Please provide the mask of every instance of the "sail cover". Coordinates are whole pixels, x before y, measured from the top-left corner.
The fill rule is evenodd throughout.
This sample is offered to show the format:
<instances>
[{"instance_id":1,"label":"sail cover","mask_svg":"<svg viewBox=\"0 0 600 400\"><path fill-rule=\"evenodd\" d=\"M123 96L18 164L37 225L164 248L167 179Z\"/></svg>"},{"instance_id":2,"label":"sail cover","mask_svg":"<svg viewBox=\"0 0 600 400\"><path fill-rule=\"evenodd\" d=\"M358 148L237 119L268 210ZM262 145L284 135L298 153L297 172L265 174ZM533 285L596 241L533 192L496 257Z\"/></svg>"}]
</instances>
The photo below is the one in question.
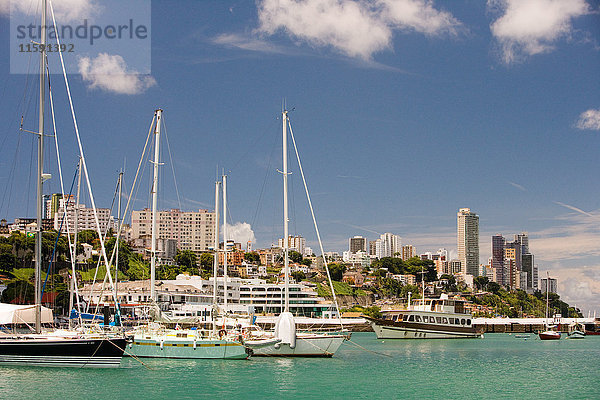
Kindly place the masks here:
<instances>
[{"instance_id":1,"label":"sail cover","mask_svg":"<svg viewBox=\"0 0 600 400\"><path fill-rule=\"evenodd\" d=\"M4 303L0 303L0 325L11 324L35 324L35 305L16 305ZM48 308L42 306L41 319L41 323L52 323L53 321L52 311Z\"/></svg>"}]
</instances>

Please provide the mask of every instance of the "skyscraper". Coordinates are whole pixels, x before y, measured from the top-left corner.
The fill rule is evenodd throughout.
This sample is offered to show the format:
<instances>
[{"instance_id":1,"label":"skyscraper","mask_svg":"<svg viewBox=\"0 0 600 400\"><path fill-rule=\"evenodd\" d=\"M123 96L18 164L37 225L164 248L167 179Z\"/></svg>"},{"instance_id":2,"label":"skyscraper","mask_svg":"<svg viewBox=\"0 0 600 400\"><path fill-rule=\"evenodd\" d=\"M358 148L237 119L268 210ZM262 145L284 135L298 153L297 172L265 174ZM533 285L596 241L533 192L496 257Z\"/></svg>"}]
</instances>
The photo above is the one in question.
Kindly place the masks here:
<instances>
[{"instance_id":1,"label":"skyscraper","mask_svg":"<svg viewBox=\"0 0 600 400\"><path fill-rule=\"evenodd\" d=\"M492 236L492 248L491 267L495 269L496 275L497 283L501 285L508 285L508 274L505 270L505 261L504 257L505 253L504 251L506 243L506 239L500 234Z\"/></svg>"},{"instance_id":2,"label":"skyscraper","mask_svg":"<svg viewBox=\"0 0 600 400\"><path fill-rule=\"evenodd\" d=\"M479 272L479 216L471 211L469 208L461 208L457 214L457 226L458 248L458 258L461 262L465 272L470 275L477 276Z\"/></svg>"},{"instance_id":3,"label":"skyscraper","mask_svg":"<svg viewBox=\"0 0 600 400\"><path fill-rule=\"evenodd\" d=\"M351 238L349 238L349 252L354 254L358 252L359 251L365 252L366 253L368 249L368 243L367 239L361 236L355 236Z\"/></svg>"}]
</instances>

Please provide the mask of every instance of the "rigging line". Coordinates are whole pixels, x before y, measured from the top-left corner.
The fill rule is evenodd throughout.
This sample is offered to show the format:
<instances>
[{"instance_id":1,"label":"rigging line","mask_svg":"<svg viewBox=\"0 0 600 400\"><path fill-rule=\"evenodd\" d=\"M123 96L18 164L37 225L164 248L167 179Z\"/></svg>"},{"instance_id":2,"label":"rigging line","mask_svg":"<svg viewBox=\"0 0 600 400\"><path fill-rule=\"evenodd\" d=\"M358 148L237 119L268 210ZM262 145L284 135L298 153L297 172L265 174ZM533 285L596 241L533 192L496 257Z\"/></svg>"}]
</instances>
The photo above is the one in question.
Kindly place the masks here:
<instances>
[{"instance_id":1,"label":"rigging line","mask_svg":"<svg viewBox=\"0 0 600 400\"><path fill-rule=\"evenodd\" d=\"M315 215L307 185L301 162L292 128L291 123L288 118L288 123L290 130L290 136L291 136L298 164L306 194L314 225L317 237L322 255L329 282L331 289L334 302L338 316L341 328L343 325L341 315L330 273L327 263L323 246Z\"/></svg>"},{"instance_id":2,"label":"rigging line","mask_svg":"<svg viewBox=\"0 0 600 400\"><path fill-rule=\"evenodd\" d=\"M110 270L108 263L104 241L101 235L98 215L92 191L92 188L86 162L76 117L66 70L62 53L59 52L59 56L61 63L65 84L67 92L73 121L83 168L85 175L88 190L93 211L94 219L96 227L99 233L100 245L103 257L106 263L106 268L108 272ZM60 41L53 8L52 1L48 1L52 15L53 23L56 35L56 40L60 48ZM115 287L111 275L109 274L109 278L113 291L115 306L115 310L119 307L117 299Z\"/></svg>"},{"instance_id":3,"label":"rigging line","mask_svg":"<svg viewBox=\"0 0 600 400\"><path fill-rule=\"evenodd\" d=\"M278 119L279 118L275 118L274 120L269 122L266 127L263 131L262 135L249 146L248 147L247 151L242 155L230 170L230 172L236 169L239 165L254 149L262 140L267 134L271 132L270 124L275 124ZM254 145L254 147L251 146Z\"/></svg>"},{"instance_id":4,"label":"rigging line","mask_svg":"<svg viewBox=\"0 0 600 400\"><path fill-rule=\"evenodd\" d=\"M347 342L365 351L378 355L390 358L394 358L391 355L379 352L374 351L366 348L353 341L350 339L346 339L343 343Z\"/></svg>"},{"instance_id":5,"label":"rigging line","mask_svg":"<svg viewBox=\"0 0 600 400\"><path fill-rule=\"evenodd\" d=\"M265 172L265 177L264 177L262 186L260 191L256 209L253 217L251 226L254 226L254 224L257 220L261 202L262 200L268 178L271 172L271 166L272 164L274 151L276 147L275 141L273 141L272 147L269 159L269 163Z\"/></svg>"},{"instance_id":6,"label":"rigging line","mask_svg":"<svg viewBox=\"0 0 600 400\"><path fill-rule=\"evenodd\" d=\"M41 291L43 297L43 295L48 278L51 273L53 264L53 260L55 259L56 253L57 244L60 238L62 231L63 224L67 219L66 206L65 209L65 213L63 213L63 217L56 237L52 253L51 255L47 272ZM70 199L77 175L77 169L73 178L73 179L69 193L69 197ZM67 227L68 227L68 222L66 223Z\"/></svg>"},{"instance_id":7,"label":"rigging line","mask_svg":"<svg viewBox=\"0 0 600 400\"><path fill-rule=\"evenodd\" d=\"M175 168L170 147L167 131L166 122L165 124L164 119L163 117L162 121L164 129L165 137L166 142L170 160L172 173L174 181L174 184L178 201L179 209L183 211L177 181L176 179Z\"/></svg>"},{"instance_id":8,"label":"rigging line","mask_svg":"<svg viewBox=\"0 0 600 400\"><path fill-rule=\"evenodd\" d=\"M8 192L8 202L6 208L6 212L7 214L10 207L11 198L13 191L12 189L15 178L16 164L17 166L19 152L21 145L21 139L22 135L17 135L17 144L16 146L12 164L10 171L7 177L8 183L5 188L0 206L0 215L3 208L6 200L6 196Z\"/></svg>"}]
</instances>

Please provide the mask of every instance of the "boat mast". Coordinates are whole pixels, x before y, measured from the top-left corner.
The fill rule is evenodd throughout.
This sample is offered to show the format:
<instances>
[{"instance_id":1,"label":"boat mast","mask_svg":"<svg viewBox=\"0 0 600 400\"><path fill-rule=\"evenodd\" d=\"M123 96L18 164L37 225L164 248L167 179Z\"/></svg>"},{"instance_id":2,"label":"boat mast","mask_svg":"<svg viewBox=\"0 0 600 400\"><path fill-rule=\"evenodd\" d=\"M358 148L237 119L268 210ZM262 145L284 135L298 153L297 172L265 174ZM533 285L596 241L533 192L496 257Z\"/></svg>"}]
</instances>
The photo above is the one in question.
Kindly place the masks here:
<instances>
[{"instance_id":1,"label":"boat mast","mask_svg":"<svg viewBox=\"0 0 600 400\"><path fill-rule=\"evenodd\" d=\"M546 322L546 328L547 330L549 325L548 323L548 319L549 297L549 273L547 270L546 294L546 308L545 315L546 319L545 324Z\"/></svg>"},{"instance_id":2,"label":"boat mast","mask_svg":"<svg viewBox=\"0 0 600 400\"><path fill-rule=\"evenodd\" d=\"M217 295L218 285L217 281L219 258L218 260L219 252L219 198L220 182L216 180L215 185L215 204L214 237L214 249L213 272L213 299L212 316L213 334L216 333L216 324L217 302Z\"/></svg>"},{"instance_id":3,"label":"boat mast","mask_svg":"<svg viewBox=\"0 0 600 400\"><path fill-rule=\"evenodd\" d=\"M151 260L150 283L150 294L151 300L155 302L157 300L155 286L156 264L156 251L157 229L156 223L157 215L157 204L158 178L159 156L160 134L161 121L162 113L162 109L157 109L155 112L156 118L155 133L155 142L153 168L152 202L152 211L151 250Z\"/></svg>"},{"instance_id":4,"label":"boat mast","mask_svg":"<svg viewBox=\"0 0 600 400\"><path fill-rule=\"evenodd\" d=\"M77 174L78 178L76 200L74 216L74 243L72 269L72 274L71 285L72 291L75 291L76 269L77 255L78 231L79 211L79 207L81 179L81 157L78 163ZM67 215L67 208L70 198L67 198L63 200L65 215L65 219ZM79 307L78 308L78 313L81 326L81 317ZM73 294L72 292L70 302L72 302L73 298ZM72 303L70 306L70 310L74 309ZM71 319L69 319L69 327L71 327Z\"/></svg>"},{"instance_id":5,"label":"boat mast","mask_svg":"<svg viewBox=\"0 0 600 400\"><path fill-rule=\"evenodd\" d=\"M119 258L119 237L118 232L120 231L121 223L121 208L122 186L123 173L122 169L119 173L118 182L119 191L118 192L117 218L118 224L118 229L117 234L115 237L115 279L114 284L115 300L115 306L118 302L117 298L118 292L118 280ZM117 307L115 307L115 325L121 326L120 309Z\"/></svg>"},{"instance_id":6,"label":"boat mast","mask_svg":"<svg viewBox=\"0 0 600 400\"><path fill-rule=\"evenodd\" d=\"M45 93L46 53L46 14L47 4L46 0L42 0L41 34L40 51L39 88L38 145L37 197L37 229L35 245L35 333L41 333L41 305L42 301L41 288L42 246L42 235L43 229L42 225L43 203L43 141L44 133Z\"/></svg>"},{"instance_id":7,"label":"boat mast","mask_svg":"<svg viewBox=\"0 0 600 400\"><path fill-rule=\"evenodd\" d=\"M288 184L287 141L287 134L288 112L285 108L282 112L282 123L283 127L282 131L283 141L283 172L282 170L283 178L283 199L284 203L283 205L284 213L283 217L284 227L284 272L285 276L284 281L285 299L284 308L284 312L289 312L289 264L288 255L289 251L288 224Z\"/></svg>"},{"instance_id":8,"label":"boat mast","mask_svg":"<svg viewBox=\"0 0 600 400\"><path fill-rule=\"evenodd\" d=\"M227 302L228 292L227 288L228 270L228 264L227 255L228 257L227 236L227 175L224 174L222 177L223 181L223 228L224 252L223 251L224 256L224 300L223 305L224 303L225 314L227 311Z\"/></svg>"}]
</instances>

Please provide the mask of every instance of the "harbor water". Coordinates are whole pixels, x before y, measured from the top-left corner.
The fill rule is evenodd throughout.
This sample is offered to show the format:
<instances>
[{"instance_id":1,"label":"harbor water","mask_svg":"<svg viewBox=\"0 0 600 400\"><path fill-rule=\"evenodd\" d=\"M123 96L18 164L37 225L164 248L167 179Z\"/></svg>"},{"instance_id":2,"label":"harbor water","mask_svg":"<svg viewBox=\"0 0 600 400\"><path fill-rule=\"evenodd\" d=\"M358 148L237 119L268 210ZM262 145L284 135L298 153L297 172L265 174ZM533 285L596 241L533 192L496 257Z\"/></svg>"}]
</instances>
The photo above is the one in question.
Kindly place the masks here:
<instances>
[{"instance_id":1,"label":"harbor water","mask_svg":"<svg viewBox=\"0 0 600 400\"><path fill-rule=\"evenodd\" d=\"M144 359L145 367L132 358L124 358L119 369L107 370L0 366L0 398L5 399L159 399L202 398L232 399L285 398L320 399L325 398L377 398L386 399L409 398L442 399L496 398L523 399L600 399L600 336L589 336L582 340L564 339L557 341L540 341L533 333L527 338L506 334L488 334L482 339L438 340L378 340L373 333L354 333L351 342L345 343L332 359L309 359L253 358L249 360L168 360Z\"/></svg>"}]
</instances>

